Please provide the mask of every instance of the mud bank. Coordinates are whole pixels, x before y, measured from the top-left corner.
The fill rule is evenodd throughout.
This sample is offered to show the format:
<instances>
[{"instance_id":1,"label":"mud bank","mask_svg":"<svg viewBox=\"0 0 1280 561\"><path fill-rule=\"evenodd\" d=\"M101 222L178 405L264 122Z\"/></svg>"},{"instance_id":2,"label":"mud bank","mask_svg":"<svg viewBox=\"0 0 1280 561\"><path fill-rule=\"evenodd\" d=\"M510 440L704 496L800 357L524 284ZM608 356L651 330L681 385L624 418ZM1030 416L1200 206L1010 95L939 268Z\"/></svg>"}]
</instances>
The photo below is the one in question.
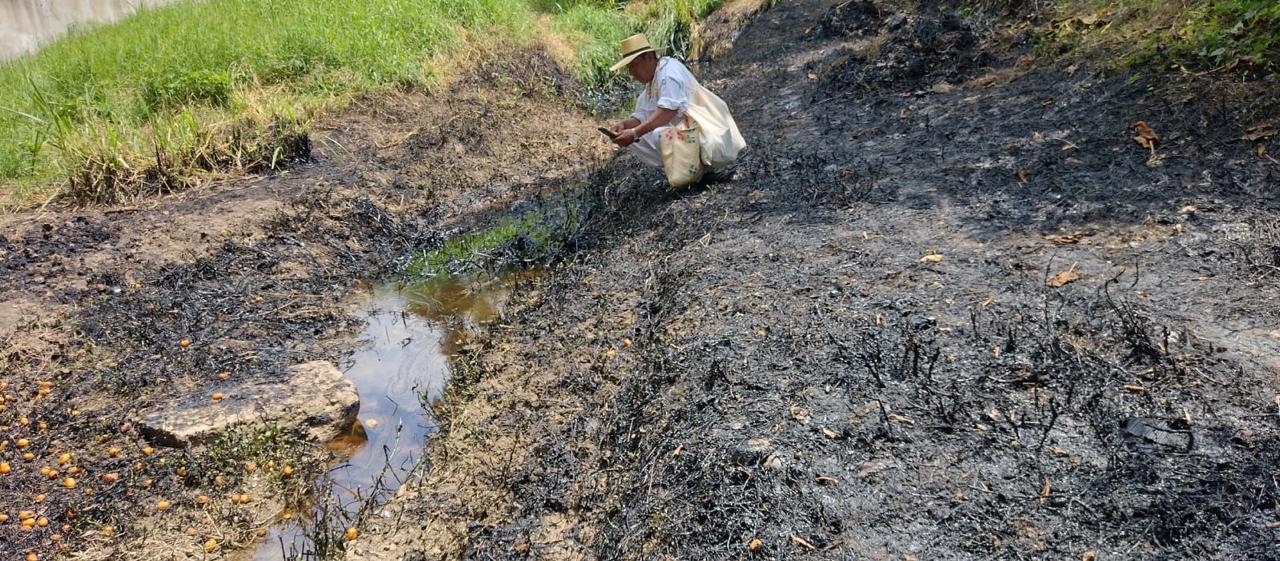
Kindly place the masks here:
<instances>
[{"instance_id":1,"label":"mud bank","mask_svg":"<svg viewBox=\"0 0 1280 561\"><path fill-rule=\"evenodd\" d=\"M161 404L226 391L235 384L281 382L289 366L318 359L341 365L358 348L364 312L346 298L366 279L396 277L411 260L459 233L483 228L507 214L510 205L556 185L574 183L609 151L592 135L596 123L564 100L574 98L568 78L544 53L524 53L506 61L486 63L452 89L432 97L415 94L359 102L353 111L317 125L315 161L283 173L229 180L177 196L107 208L63 209L3 217L0 238L0 338L6 351L0 361L6 391L13 395L0 415L10 445L1 452L13 471L0 480L4 502L48 518L50 531L22 532L16 523L0 525L5 551L49 556L63 548L89 559L176 559L194 555L229 555L253 548L275 515L315 494L311 485L334 460L322 444L286 427L245 427L202 447L168 448L149 441L138 432L137 418ZM13 447L18 438L27 438L34 456L29 463ZM531 135L517 143L506 141L513 122ZM556 133L568 125L586 131L575 140ZM62 479L75 467L76 488L64 489ZM60 470L57 480L46 477L39 468ZM58 466L62 453L72 454L68 465Z\"/></svg>"}]
</instances>

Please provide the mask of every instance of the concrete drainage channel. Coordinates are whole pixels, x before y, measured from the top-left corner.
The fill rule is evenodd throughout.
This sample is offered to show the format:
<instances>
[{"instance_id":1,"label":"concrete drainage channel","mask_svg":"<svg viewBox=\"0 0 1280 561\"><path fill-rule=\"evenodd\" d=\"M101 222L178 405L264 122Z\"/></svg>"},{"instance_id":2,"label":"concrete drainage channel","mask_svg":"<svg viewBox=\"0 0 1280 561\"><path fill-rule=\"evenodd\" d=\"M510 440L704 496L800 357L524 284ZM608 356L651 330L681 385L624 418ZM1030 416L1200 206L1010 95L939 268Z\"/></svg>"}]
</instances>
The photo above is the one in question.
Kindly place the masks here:
<instances>
[{"instance_id":1,"label":"concrete drainage channel","mask_svg":"<svg viewBox=\"0 0 1280 561\"><path fill-rule=\"evenodd\" d=\"M360 338L367 346L351 356L344 374L360 394L358 420L351 431L335 439L329 446L345 459L318 482L311 503L280 514L251 558L255 561L328 559L335 549L340 549L344 529L355 526L360 519L376 512L420 466L424 447L438 428L428 407L443 397L449 376L449 359L467 328L496 318L510 293L511 279L501 279L482 284L459 278L407 286L388 284L372 289L366 306L368 322Z\"/></svg>"}]
</instances>

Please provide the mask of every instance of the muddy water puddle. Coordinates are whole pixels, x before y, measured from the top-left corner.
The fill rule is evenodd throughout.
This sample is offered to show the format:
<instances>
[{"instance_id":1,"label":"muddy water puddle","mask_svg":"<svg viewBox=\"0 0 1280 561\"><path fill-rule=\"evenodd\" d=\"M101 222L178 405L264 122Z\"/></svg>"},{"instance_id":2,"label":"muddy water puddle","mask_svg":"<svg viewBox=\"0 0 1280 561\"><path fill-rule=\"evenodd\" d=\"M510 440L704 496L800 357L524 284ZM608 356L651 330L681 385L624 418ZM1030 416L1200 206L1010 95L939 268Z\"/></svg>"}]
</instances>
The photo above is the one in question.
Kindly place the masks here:
<instances>
[{"instance_id":1,"label":"muddy water puddle","mask_svg":"<svg viewBox=\"0 0 1280 561\"><path fill-rule=\"evenodd\" d=\"M429 406L443 397L449 377L449 360L468 329L498 317L517 275L485 283L455 279L410 286L383 284L360 295L368 322L360 337L365 346L345 363L345 374L357 387L360 400L359 423L349 435L329 444L343 462L331 469L309 505L295 505L296 512L282 512L251 559L258 561L289 559L314 560L337 544L318 544L308 536L319 534L306 528L324 526L334 538L361 517L376 512L420 466L425 444L438 429Z\"/></svg>"}]
</instances>

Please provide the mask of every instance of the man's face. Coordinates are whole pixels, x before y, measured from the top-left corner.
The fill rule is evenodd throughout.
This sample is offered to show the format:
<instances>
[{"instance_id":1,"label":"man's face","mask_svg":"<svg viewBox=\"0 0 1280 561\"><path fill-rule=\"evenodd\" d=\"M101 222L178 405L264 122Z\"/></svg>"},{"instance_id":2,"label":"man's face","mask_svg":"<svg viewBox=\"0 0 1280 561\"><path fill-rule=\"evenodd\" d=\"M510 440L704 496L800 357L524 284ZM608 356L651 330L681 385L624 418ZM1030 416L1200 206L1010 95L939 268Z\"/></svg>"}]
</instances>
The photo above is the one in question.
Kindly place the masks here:
<instances>
[{"instance_id":1,"label":"man's face","mask_svg":"<svg viewBox=\"0 0 1280 561\"><path fill-rule=\"evenodd\" d=\"M647 84L652 80L656 70L657 56L653 53L647 53L632 60L627 67L629 74L638 82Z\"/></svg>"}]
</instances>

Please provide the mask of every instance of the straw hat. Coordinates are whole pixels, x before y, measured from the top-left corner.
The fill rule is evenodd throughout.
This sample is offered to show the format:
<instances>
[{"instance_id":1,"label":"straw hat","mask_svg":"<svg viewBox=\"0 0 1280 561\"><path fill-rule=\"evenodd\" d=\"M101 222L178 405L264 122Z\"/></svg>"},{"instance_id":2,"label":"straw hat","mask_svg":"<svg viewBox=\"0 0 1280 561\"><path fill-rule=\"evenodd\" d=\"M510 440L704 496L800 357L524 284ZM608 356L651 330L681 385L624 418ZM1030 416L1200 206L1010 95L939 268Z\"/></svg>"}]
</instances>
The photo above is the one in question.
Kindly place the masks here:
<instances>
[{"instance_id":1,"label":"straw hat","mask_svg":"<svg viewBox=\"0 0 1280 561\"><path fill-rule=\"evenodd\" d=\"M611 71L617 71L625 67L636 58L648 52L656 52L660 57L661 51L652 47L644 34L637 34L623 40L621 44L622 59L611 67Z\"/></svg>"}]
</instances>

